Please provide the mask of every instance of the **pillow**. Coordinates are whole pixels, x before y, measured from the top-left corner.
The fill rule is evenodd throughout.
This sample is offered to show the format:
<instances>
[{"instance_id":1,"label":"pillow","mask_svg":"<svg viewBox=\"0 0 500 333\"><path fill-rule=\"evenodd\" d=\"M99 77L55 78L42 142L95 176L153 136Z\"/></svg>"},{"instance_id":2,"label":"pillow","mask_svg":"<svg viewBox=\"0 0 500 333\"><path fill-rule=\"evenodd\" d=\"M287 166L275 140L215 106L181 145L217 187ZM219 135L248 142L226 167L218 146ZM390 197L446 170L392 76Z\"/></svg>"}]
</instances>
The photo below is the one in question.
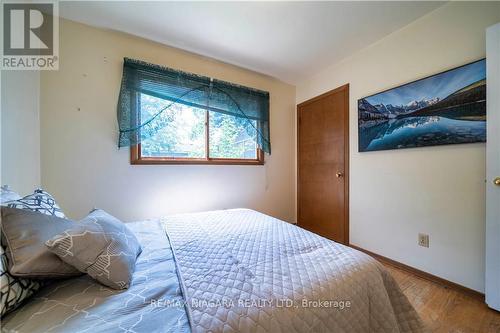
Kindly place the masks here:
<instances>
[{"instance_id":1,"label":"pillow","mask_svg":"<svg viewBox=\"0 0 500 333\"><path fill-rule=\"evenodd\" d=\"M81 275L78 270L64 262L46 248L45 241L62 232L72 227L75 223L69 220L53 216L27 210L7 207L1 207L1 216L2 242L5 246L9 267L9 273L14 276L38 278L51 278Z\"/></svg>"},{"instance_id":2,"label":"pillow","mask_svg":"<svg viewBox=\"0 0 500 333\"><path fill-rule=\"evenodd\" d=\"M47 241L45 245L67 263L75 267L82 272L86 273L104 285L116 289L127 289L130 285L137 257L141 252L141 248L135 236L124 223L104 211L98 209L92 211L86 218L75 224L69 229Z\"/></svg>"},{"instance_id":3,"label":"pillow","mask_svg":"<svg viewBox=\"0 0 500 333\"><path fill-rule=\"evenodd\" d=\"M1 188L0 200L0 204L4 204L8 202L16 200L21 199L21 196L17 193L11 190L10 189L8 185L3 185Z\"/></svg>"},{"instance_id":4,"label":"pillow","mask_svg":"<svg viewBox=\"0 0 500 333\"><path fill-rule=\"evenodd\" d=\"M24 197L7 203L7 206L13 208L24 209L34 211L48 215L56 216L61 218L65 218L65 216L58 205L53 197L47 192L41 189L36 189L33 194Z\"/></svg>"},{"instance_id":5,"label":"pillow","mask_svg":"<svg viewBox=\"0 0 500 333\"><path fill-rule=\"evenodd\" d=\"M0 296L1 300L0 305L0 317L1 317L15 309L28 298L42 287L43 283L40 281L18 278L12 276L8 273L7 268L8 267L6 254L0 246Z\"/></svg>"},{"instance_id":6,"label":"pillow","mask_svg":"<svg viewBox=\"0 0 500 333\"><path fill-rule=\"evenodd\" d=\"M2 317L19 306L23 302L42 287L44 283L42 281L17 277L8 273L8 264L7 255L4 246L4 238L2 234L2 246L0 246L1 255L0 286L0 316ZM64 216L59 207L51 195L44 191L39 189L35 190L34 194L28 196L23 198L18 194L5 185L1 187L1 205L19 207L24 209L37 211L44 214L53 215Z\"/></svg>"}]
</instances>

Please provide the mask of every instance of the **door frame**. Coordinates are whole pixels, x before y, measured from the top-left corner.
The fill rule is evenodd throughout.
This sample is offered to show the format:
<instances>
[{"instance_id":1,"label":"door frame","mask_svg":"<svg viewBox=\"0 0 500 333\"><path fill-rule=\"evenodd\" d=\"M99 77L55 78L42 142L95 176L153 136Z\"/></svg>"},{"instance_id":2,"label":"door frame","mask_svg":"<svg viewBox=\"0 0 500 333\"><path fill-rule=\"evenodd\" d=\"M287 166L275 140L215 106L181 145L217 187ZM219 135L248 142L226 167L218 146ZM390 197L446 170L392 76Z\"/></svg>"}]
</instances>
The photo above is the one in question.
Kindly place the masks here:
<instances>
[{"instance_id":1,"label":"door frame","mask_svg":"<svg viewBox=\"0 0 500 333\"><path fill-rule=\"evenodd\" d=\"M300 118L301 108L313 102L338 92L344 92L345 99L344 101L345 105L344 110L344 241L345 239L344 245L349 246L350 242L349 235L350 235L349 228L349 177L350 176L349 169L349 160L350 154L349 150L350 146L349 139L349 114L350 110L349 103L349 83L346 84L298 104L296 112L297 140L296 145L297 143L297 225L300 225L300 166L299 161L300 151L300 147L299 143L300 139Z\"/></svg>"}]
</instances>

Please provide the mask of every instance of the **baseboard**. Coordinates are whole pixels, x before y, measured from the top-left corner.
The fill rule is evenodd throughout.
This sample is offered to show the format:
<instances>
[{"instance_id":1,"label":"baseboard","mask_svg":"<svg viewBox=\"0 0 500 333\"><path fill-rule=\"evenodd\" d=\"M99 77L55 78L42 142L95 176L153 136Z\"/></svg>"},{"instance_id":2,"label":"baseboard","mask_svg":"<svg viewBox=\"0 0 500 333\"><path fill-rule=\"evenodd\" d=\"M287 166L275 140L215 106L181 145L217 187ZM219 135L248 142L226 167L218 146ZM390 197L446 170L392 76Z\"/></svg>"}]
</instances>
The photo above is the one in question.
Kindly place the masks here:
<instances>
[{"instance_id":1,"label":"baseboard","mask_svg":"<svg viewBox=\"0 0 500 333\"><path fill-rule=\"evenodd\" d=\"M484 302L485 297L483 293L474 290L450 281L420 270L383 256L364 249L354 245L350 244L349 246L355 249L365 253L384 263L395 267L408 272L421 278L438 284L444 286L442 287L453 289L478 299Z\"/></svg>"}]
</instances>

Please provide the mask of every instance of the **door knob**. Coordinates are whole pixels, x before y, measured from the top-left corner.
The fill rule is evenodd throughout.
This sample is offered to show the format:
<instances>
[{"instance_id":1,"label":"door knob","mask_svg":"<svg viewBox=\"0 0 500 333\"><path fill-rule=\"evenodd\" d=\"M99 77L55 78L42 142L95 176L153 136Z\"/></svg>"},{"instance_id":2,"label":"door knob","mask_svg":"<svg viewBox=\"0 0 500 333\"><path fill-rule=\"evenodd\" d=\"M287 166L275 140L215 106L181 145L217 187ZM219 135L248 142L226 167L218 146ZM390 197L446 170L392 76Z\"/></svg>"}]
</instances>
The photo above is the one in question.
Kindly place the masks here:
<instances>
[{"instance_id":1,"label":"door knob","mask_svg":"<svg viewBox=\"0 0 500 333\"><path fill-rule=\"evenodd\" d=\"M336 172L336 174L335 174L337 178L341 178L345 175L344 174L340 172Z\"/></svg>"},{"instance_id":2,"label":"door knob","mask_svg":"<svg viewBox=\"0 0 500 333\"><path fill-rule=\"evenodd\" d=\"M500 186L500 177L496 177L493 181L493 184L499 186Z\"/></svg>"}]
</instances>

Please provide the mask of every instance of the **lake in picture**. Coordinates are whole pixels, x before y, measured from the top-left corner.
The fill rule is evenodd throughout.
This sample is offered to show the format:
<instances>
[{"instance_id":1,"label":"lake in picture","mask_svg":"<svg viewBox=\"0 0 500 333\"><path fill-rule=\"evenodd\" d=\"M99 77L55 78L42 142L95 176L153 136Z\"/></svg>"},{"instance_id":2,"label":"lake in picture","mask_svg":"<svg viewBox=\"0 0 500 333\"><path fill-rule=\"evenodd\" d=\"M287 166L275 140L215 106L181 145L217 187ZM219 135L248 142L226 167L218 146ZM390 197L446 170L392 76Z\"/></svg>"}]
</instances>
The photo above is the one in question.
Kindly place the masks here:
<instances>
[{"instance_id":1,"label":"lake in picture","mask_svg":"<svg viewBox=\"0 0 500 333\"><path fill-rule=\"evenodd\" d=\"M480 142L486 142L486 64L484 59L479 61L364 98L358 100L359 148L360 152L452 144Z\"/></svg>"}]
</instances>

